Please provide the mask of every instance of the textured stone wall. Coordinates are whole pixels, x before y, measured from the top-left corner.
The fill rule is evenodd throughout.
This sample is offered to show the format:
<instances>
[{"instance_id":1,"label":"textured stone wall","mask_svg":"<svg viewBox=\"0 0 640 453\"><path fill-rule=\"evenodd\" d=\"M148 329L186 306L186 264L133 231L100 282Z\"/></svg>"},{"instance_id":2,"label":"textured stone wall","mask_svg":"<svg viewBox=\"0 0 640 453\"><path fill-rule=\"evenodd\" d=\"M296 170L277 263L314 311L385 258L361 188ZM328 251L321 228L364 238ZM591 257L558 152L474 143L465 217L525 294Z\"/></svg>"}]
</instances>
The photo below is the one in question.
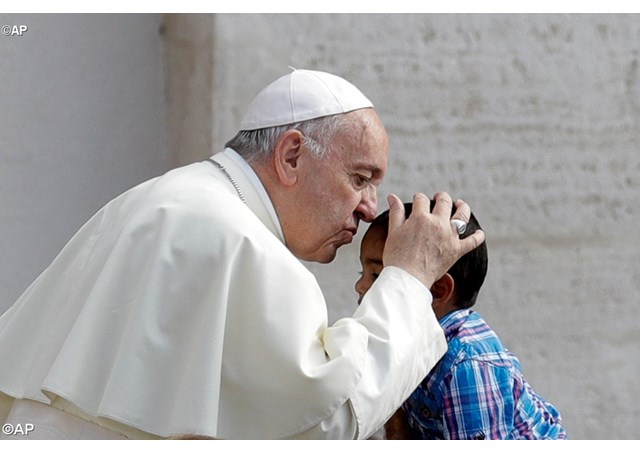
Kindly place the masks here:
<instances>
[{"instance_id":1,"label":"textured stone wall","mask_svg":"<svg viewBox=\"0 0 640 453\"><path fill-rule=\"evenodd\" d=\"M487 234L491 268L477 307L523 364L524 372L534 388L562 411L570 437L577 439L640 439L640 412L634 398L640 373L640 331L638 327L640 284L640 246L632 234L640 217L640 16L634 15L221 15L216 17L214 95L214 143L218 148L234 133L244 109L262 86L293 67L325 70L347 77L374 101L390 134L390 171L380 191L379 207L384 210L386 193L393 191L408 200L415 191L447 191L470 202ZM332 265L310 265L326 292L332 320L349 314L355 308L359 236L352 246L346 247Z\"/></svg>"}]
</instances>

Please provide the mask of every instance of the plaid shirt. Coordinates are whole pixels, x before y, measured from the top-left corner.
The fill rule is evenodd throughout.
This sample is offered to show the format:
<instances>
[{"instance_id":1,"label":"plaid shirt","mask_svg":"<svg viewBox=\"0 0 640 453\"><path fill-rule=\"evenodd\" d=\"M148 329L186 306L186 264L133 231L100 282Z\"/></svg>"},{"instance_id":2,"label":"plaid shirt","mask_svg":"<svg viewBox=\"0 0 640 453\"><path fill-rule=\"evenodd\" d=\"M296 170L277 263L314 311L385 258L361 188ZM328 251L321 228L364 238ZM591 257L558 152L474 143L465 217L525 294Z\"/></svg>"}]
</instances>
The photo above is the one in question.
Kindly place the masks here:
<instances>
[{"instance_id":1,"label":"plaid shirt","mask_svg":"<svg viewBox=\"0 0 640 453\"><path fill-rule=\"evenodd\" d=\"M477 313L468 309L453 311L440 320L448 342L448 352L403 405L414 435L422 439L566 439L566 431L562 426L559 411L534 392L522 375L519 360L505 349L496 335Z\"/></svg>"}]
</instances>

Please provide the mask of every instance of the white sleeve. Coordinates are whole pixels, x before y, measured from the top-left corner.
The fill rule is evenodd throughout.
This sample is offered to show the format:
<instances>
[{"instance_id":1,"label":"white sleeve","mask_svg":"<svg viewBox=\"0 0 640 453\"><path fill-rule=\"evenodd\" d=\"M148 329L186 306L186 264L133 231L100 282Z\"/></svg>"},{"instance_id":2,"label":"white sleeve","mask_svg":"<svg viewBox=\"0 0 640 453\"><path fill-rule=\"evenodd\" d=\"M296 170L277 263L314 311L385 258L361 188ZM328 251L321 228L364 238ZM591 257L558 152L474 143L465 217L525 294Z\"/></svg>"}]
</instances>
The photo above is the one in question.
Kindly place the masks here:
<instances>
[{"instance_id":1,"label":"white sleeve","mask_svg":"<svg viewBox=\"0 0 640 453\"><path fill-rule=\"evenodd\" d=\"M446 351L446 340L431 307L432 296L427 288L419 281L403 270L395 267L386 267L364 298L360 306L351 318L340 319L324 335L325 345L329 344L328 351L331 356L332 330L351 323L357 323L367 328L368 336L366 362L356 387L348 401L330 416L317 425L297 435L296 438L365 439L375 433L407 398Z\"/></svg>"},{"instance_id":2,"label":"white sleeve","mask_svg":"<svg viewBox=\"0 0 640 453\"><path fill-rule=\"evenodd\" d=\"M293 436L292 439L298 440L309 439L336 439L349 440L357 438L357 423L350 403L348 402L339 407L337 411L330 417L322 421L318 424L304 431Z\"/></svg>"}]
</instances>

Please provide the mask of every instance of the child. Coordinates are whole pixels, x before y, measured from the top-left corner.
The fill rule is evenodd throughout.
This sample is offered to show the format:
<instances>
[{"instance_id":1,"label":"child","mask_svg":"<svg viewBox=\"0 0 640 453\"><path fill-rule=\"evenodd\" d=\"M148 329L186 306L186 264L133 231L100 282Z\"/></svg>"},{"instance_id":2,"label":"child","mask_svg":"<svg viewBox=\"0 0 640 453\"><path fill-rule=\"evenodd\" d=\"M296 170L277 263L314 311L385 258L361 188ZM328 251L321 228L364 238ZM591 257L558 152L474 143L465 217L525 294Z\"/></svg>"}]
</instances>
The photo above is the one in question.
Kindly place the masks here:
<instances>
[{"instance_id":1,"label":"child","mask_svg":"<svg viewBox=\"0 0 640 453\"><path fill-rule=\"evenodd\" d=\"M566 439L566 434L558 410L533 391L522 374L519 360L505 349L499 339L478 313L470 309L474 305L487 271L487 251L486 242L457 261L452 268L432 286L432 307L445 333L449 348L447 353L385 426L387 439ZM362 274L355 287L361 299L383 268L382 256L388 228L388 210L374 220L362 240L360 257ZM463 238L481 228L472 213ZM410 214L412 204L405 204L406 216Z\"/></svg>"}]
</instances>

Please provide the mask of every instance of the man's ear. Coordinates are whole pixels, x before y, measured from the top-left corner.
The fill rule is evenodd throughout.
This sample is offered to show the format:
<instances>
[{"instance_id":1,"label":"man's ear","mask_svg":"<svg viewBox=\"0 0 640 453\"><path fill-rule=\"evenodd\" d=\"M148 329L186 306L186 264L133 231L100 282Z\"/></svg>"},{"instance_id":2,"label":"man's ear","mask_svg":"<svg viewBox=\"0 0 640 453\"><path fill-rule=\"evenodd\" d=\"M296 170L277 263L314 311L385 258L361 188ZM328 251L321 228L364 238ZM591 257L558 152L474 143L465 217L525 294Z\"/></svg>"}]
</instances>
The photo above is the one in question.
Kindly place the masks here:
<instances>
[{"instance_id":1,"label":"man's ear","mask_svg":"<svg viewBox=\"0 0 640 453\"><path fill-rule=\"evenodd\" d=\"M432 285L431 290L433 299L432 303L432 307L438 319L452 310L453 306L453 299L455 287L455 282L453 278L450 274L446 273Z\"/></svg>"},{"instance_id":2,"label":"man's ear","mask_svg":"<svg viewBox=\"0 0 640 453\"><path fill-rule=\"evenodd\" d=\"M294 129L290 129L281 135L275 146L274 153L274 163L276 174L283 185L287 186L291 186L297 182L298 178L299 160L304 137L300 131Z\"/></svg>"}]
</instances>

